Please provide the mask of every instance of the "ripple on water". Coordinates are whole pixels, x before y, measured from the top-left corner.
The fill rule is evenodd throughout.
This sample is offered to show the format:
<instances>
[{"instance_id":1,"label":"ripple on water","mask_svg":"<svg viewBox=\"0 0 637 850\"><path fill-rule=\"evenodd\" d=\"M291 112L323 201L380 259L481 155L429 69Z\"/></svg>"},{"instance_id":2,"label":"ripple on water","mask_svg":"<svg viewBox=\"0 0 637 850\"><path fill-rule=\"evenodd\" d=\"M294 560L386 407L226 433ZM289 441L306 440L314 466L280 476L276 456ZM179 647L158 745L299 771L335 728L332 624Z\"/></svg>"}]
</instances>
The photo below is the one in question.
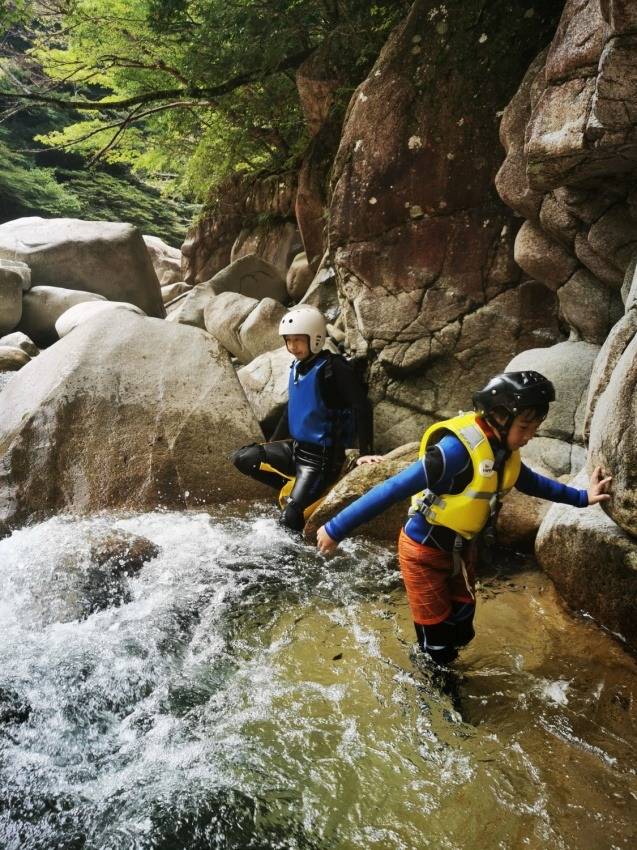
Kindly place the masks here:
<instances>
[{"instance_id":1,"label":"ripple on water","mask_svg":"<svg viewBox=\"0 0 637 850\"><path fill-rule=\"evenodd\" d=\"M588 624L569 620L537 573L518 574L486 597L480 609L478 638L463 656L458 677L445 683L411 655L411 628L392 550L353 539L329 562L280 528L268 512L234 513L228 507L211 517L202 513L164 513L83 519L58 518L17 532L0 543L0 777L4 791L0 814L0 846L8 848L272 848L559 847L597 850L633 846L637 791L635 780L635 667L607 638ZM86 597L101 590L83 579L92 567L93 539L115 529L150 539L160 551L134 575L125 576L126 592L100 611Z\"/></svg>"}]
</instances>

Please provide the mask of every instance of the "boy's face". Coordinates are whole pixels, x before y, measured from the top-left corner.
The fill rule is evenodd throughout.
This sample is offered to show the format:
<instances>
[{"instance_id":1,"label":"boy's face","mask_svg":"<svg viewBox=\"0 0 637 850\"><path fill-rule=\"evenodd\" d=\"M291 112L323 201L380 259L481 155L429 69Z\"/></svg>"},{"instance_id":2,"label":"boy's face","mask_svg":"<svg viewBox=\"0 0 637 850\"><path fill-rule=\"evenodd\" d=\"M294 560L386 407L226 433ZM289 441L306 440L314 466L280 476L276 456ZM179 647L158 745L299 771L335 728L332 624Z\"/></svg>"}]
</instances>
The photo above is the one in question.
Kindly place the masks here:
<instances>
[{"instance_id":1,"label":"boy's face","mask_svg":"<svg viewBox=\"0 0 637 850\"><path fill-rule=\"evenodd\" d=\"M288 335L284 336L285 342L287 349L297 360L302 361L306 359L310 356L309 339L307 335L303 334L298 334L294 335Z\"/></svg>"},{"instance_id":2,"label":"boy's face","mask_svg":"<svg viewBox=\"0 0 637 850\"><path fill-rule=\"evenodd\" d=\"M514 418L507 435L507 448L511 451L515 451L526 445L535 435L543 420L536 417L532 411L523 411Z\"/></svg>"}]
</instances>

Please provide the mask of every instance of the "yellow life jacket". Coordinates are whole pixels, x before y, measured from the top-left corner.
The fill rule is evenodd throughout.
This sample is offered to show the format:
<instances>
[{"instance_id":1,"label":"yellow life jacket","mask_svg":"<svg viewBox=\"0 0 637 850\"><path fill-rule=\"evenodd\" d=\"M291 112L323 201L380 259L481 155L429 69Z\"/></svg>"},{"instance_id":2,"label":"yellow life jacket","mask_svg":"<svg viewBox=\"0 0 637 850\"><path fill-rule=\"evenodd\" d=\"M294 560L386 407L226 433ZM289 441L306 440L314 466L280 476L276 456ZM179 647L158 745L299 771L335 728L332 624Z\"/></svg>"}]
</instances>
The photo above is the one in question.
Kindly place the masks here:
<instances>
[{"instance_id":1,"label":"yellow life jacket","mask_svg":"<svg viewBox=\"0 0 637 850\"><path fill-rule=\"evenodd\" d=\"M453 434L460 440L469 453L473 468L473 477L461 493L436 495L431 490L424 490L412 497L412 511L420 512L430 524L448 527L466 539L470 539L482 530L495 510L498 503L513 487L519 475L521 464L519 451L513 452L505 462L501 477L500 487L498 491L498 475L494 469L494 454L487 436L478 423L476 412L469 412L434 424L426 430L421 441L419 457L423 458L427 450L447 434Z\"/></svg>"}]
</instances>

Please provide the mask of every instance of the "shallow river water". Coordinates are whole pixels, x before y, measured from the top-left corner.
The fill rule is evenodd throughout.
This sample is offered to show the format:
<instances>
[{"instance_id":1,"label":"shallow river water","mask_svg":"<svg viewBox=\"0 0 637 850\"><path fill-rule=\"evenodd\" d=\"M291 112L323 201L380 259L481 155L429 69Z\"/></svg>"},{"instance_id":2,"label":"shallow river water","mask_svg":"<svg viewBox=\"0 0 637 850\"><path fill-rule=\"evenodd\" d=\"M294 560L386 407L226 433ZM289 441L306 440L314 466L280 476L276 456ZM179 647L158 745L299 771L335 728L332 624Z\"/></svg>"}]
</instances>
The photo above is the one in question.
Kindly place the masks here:
<instances>
[{"instance_id":1,"label":"shallow river water","mask_svg":"<svg viewBox=\"0 0 637 850\"><path fill-rule=\"evenodd\" d=\"M609 636L585 619L564 613L546 577L518 561L481 582L476 641L462 654L452 684L439 682L414 653L412 629L392 548L353 539L329 562L282 530L267 510L239 516L228 507L214 514L162 513L77 520L55 518L0 541L0 849L5 850L180 848L351 850L410 848L617 850L637 847L637 666ZM125 592L100 611L84 597L96 588L80 578L90 572L90 539L114 528L148 537L161 551L126 583Z\"/></svg>"}]
</instances>

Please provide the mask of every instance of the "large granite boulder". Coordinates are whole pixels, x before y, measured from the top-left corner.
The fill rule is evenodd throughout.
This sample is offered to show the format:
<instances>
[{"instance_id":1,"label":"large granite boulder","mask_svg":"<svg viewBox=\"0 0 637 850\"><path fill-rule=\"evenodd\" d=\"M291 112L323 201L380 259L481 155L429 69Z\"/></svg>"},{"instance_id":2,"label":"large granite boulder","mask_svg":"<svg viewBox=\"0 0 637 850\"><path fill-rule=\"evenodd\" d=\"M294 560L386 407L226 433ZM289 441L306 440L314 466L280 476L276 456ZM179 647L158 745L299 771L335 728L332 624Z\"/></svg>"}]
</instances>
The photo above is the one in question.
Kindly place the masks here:
<instances>
[{"instance_id":1,"label":"large granite boulder","mask_svg":"<svg viewBox=\"0 0 637 850\"><path fill-rule=\"evenodd\" d=\"M5 259L0 259L0 334L5 334L15 328L19 322L22 314L22 293L30 288L30 269L26 264Z\"/></svg>"},{"instance_id":2,"label":"large granite boulder","mask_svg":"<svg viewBox=\"0 0 637 850\"><path fill-rule=\"evenodd\" d=\"M116 310L82 325L19 371L0 396L0 529L5 533L31 518L40 518L55 512L89 513L112 508L143 510L164 506L173 508L200 507L235 498L253 498L265 489L236 471L228 457L237 446L264 439L226 353L206 332Z\"/></svg>"},{"instance_id":3,"label":"large granite boulder","mask_svg":"<svg viewBox=\"0 0 637 850\"><path fill-rule=\"evenodd\" d=\"M183 295L191 291L193 287L190 285L182 281L178 281L161 287L162 299L165 306L181 295Z\"/></svg>"},{"instance_id":4,"label":"large granite boulder","mask_svg":"<svg viewBox=\"0 0 637 850\"><path fill-rule=\"evenodd\" d=\"M182 262L182 254L180 249L170 246L158 237L149 235L144 235L143 240L150 255L153 266L161 287L163 287L182 281L182 276L181 268Z\"/></svg>"},{"instance_id":5,"label":"large granite boulder","mask_svg":"<svg viewBox=\"0 0 637 850\"><path fill-rule=\"evenodd\" d=\"M486 4L477 27L474 7L459 0L438 5L416 0L404 22L395 29L366 80L354 91L334 166L329 221L329 250L335 266L345 321L348 351L371 359L370 383L379 418L377 431L381 449L415 439L426 422L453 414L466 405L474 388L524 348L522 337L547 346L560 339L555 294L548 289L525 283L512 255L518 222L498 199L492 182L501 159L495 117L513 94L511 82L519 79L532 56L529 48L547 35L539 18L503 15L494 4ZM445 78L444 97L440 96L440 79ZM498 69L497 73L484 74L487 66Z\"/></svg>"},{"instance_id":6,"label":"large granite boulder","mask_svg":"<svg viewBox=\"0 0 637 850\"><path fill-rule=\"evenodd\" d=\"M609 631L624 640L633 652L637 650L637 621L635 606L637 595L637 540L628 536L598 505L580 509L555 503L549 510L539 530L536 542L536 555L543 569L550 575L562 597L573 610L589 614ZM584 470L572 482L573 486L586 488L588 478Z\"/></svg>"},{"instance_id":7,"label":"large granite boulder","mask_svg":"<svg viewBox=\"0 0 637 850\"><path fill-rule=\"evenodd\" d=\"M253 175L235 174L213 189L207 200L203 214L190 230L182 248L182 280L193 285L209 280L233 260L248 252L256 252L266 260L282 267L279 273L284 276L294 254L301 249L294 223L294 210L297 174L296 170L260 178Z\"/></svg>"},{"instance_id":8,"label":"large granite boulder","mask_svg":"<svg viewBox=\"0 0 637 850\"><path fill-rule=\"evenodd\" d=\"M48 219L33 217L19 219L0 225L0 257L25 262L31 268L31 281L33 285L57 286L99 294L109 299L133 303L150 316L163 317L165 313L158 280L141 233L131 224L86 221L75 219Z\"/></svg>"},{"instance_id":9,"label":"large granite boulder","mask_svg":"<svg viewBox=\"0 0 637 850\"><path fill-rule=\"evenodd\" d=\"M186 292L176 297L167 308L167 321L182 324L189 325L205 330L204 312L207 304L217 296L208 281L196 285Z\"/></svg>"},{"instance_id":10,"label":"large granite boulder","mask_svg":"<svg viewBox=\"0 0 637 850\"><path fill-rule=\"evenodd\" d=\"M77 304L71 307L58 318L55 324L55 329L60 339L80 325L93 319L98 315L114 311L127 311L139 315L144 315L140 309L134 305L123 302L102 301L98 302L86 302Z\"/></svg>"},{"instance_id":11,"label":"large granite boulder","mask_svg":"<svg viewBox=\"0 0 637 850\"><path fill-rule=\"evenodd\" d=\"M588 463L589 471L598 465L613 476L611 501L603 505L610 516L625 532L637 538L637 335L635 335L619 357L604 391L598 398L590 425L589 452Z\"/></svg>"},{"instance_id":12,"label":"large granite boulder","mask_svg":"<svg viewBox=\"0 0 637 850\"><path fill-rule=\"evenodd\" d=\"M599 347L586 342L567 341L547 348L532 349L522 352L507 364L505 371L537 370L550 379L555 386L556 398L536 437L521 450L522 461L528 466L541 474L566 483L584 465L586 458L583 430L590 375ZM531 545L544 516L551 506L550 502L525 495L513 490L503 503L498 522L500 541L508 545Z\"/></svg>"},{"instance_id":13,"label":"large granite boulder","mask_svg":"<svg viewBox=\"0 0 637 850\"><path fill-rule=\"evenodd\" d=\"M288 299L285 277L275 266L255 254L250 254L241 257L217 273L208 283L214 293L233 292L252 298L261 299L269 297L285 305Z\"/></svg>"},{"instance_id":14,"label":"large granite boulder","mask_svg":"<svg viewBox=\"0 0 637 850\"><path fill-rule=\"evenodd\" d=\"M248 364L239 369L237 375L253 412L266 435L270 435L278 423L288 399L288 386L290 370L293 358L284 346L272 351L268 351L257 357Z\"/></svg>"},{"instance_id":15,"label":"large granite boulder","mask_svg":"<svg viewBox=\"0 0 637 850\"><path fill-rule=\"evenodd\" d=\"M225 292L210 300L204 309L204 320L206 329L232 354L242 363L246 364L264 352L273 351L281 346L282 339L278 332L280 322L286 311L282 304L270 298L259 300L232 292Z\"/></svg>"},{"instance_id":16,"label":"large granite boulder","mask_svg":"<svg viewBox=\"0 0 637 850\"><path fill-rule=\"evenodd\" d=\"M584 444L583 432L589 383L594 363L599 351L599 346L585 342L565 341L550 347L526 350L511 360L504 371L536 370L551 380L555 387L556 401L550 406L549 413L538 431L538 437L546 437L571 443ZM564 469L560 472L556 469L556 474L563 474Z\"/></svg>"},{"instance_id":17,"label":"large granite boulder","mask_svg":"<svg viewBox=\"0 0 637 850\"><path fill-rule=\"evenodd\" d=\"M105 297L94 293L64 288L60 286L34 286L24 294L22 316L19 325L19 330L36 342L39 347L46 347L56 342L59 337L56 328L56 323L59 318L72 307L84 303L108 303Z\"/></svg>"},{"instance_id":18,"label":"large granite boulder","mask_svg":"<svg viewBox=\"0 0 637 850\"><path fill-rule=\"evenodd\" d=\"M312 269L307 260L305 252L301 252L295 256L286 276L286 284L289 297L296 302L300 301L307 292L310 285L314 277Z\"/></svg>"}]
</instances>

